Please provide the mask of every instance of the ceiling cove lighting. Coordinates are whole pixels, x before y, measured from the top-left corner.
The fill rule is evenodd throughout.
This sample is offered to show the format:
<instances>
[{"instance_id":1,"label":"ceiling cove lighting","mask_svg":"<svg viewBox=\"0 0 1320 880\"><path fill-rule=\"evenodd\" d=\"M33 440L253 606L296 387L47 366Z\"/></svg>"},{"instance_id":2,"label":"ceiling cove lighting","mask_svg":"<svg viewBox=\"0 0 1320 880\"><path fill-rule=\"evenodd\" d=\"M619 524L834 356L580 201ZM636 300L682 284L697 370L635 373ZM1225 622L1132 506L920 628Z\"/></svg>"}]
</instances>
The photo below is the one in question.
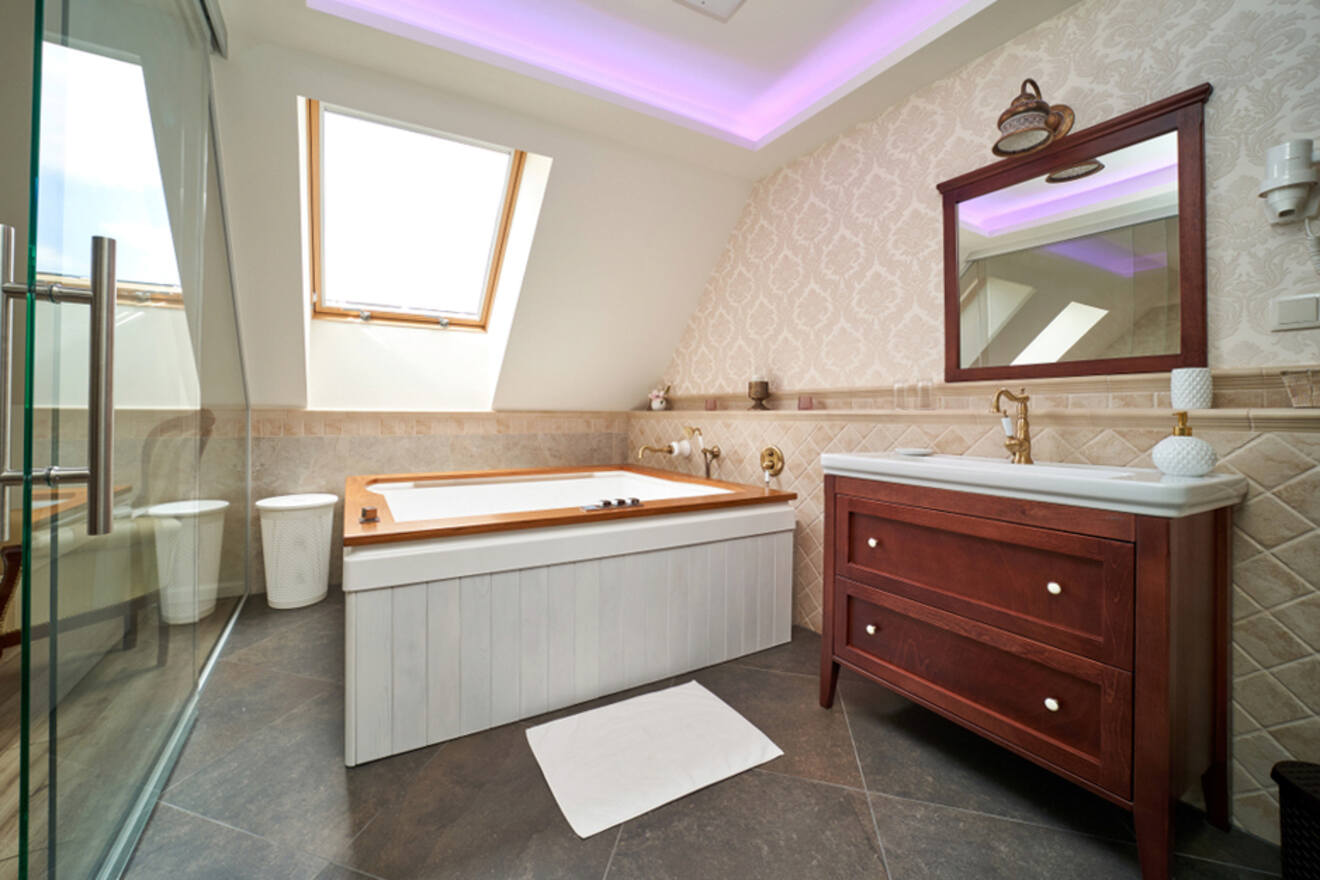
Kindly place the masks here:
<instances>
[{"instance_id":1,"label":"ceiling cove lighting","mask_svg":"<svg viewBox=\"0 0 1320 880\"><path fill-rule=\"evenodd\" d=\"M556 3L534 0L305 0L307 7L620 104L751 149L765 145L995 2L990 0L867 0L835 29L781 68L768 70L632 21L602 5L573 0ZM715 27L734 27L747 14L744 9L735 21Z\"/></svg>"}]
</instances>

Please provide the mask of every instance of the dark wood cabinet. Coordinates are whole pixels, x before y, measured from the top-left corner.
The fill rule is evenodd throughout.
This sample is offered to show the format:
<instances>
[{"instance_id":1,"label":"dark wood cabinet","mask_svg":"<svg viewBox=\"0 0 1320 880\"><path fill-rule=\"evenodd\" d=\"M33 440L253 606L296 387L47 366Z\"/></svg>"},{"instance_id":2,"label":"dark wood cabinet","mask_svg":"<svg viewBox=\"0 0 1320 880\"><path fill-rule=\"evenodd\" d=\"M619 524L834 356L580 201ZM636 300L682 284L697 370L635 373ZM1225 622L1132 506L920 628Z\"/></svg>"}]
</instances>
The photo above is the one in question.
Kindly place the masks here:
<instances>
[{"instance_id":1,"label":"dark wood cabinet","mask_svg":"<svg viewBox=\"0 0 1320 880\"><path fill-rule=\"evenodd\" d=\"M1179 518L1165 518L827 475L821 704L831 706L842 664L1134 812L1143 878L1162 880L1170 875L1173 810L1179 796L1200 781L1212 824L1228 828L1228 582L1231 509L1226 507Z\"/></svg>"}]
</instances>

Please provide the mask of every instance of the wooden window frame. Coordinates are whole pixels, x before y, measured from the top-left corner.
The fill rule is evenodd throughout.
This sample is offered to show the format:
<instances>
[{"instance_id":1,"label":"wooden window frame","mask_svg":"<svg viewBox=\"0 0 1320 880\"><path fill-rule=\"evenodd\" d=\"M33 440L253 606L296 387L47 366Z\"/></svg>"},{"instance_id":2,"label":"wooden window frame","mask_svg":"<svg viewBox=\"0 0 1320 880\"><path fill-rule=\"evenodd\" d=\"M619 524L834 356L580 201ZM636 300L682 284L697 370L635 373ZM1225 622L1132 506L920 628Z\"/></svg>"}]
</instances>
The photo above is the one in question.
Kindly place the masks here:
<instances>
[{"instance_id":1,"label":"wooden window frame","mask_svg":"<svg viewBox=\"0 0 1320 880\"><path fill-rule=\"evenodd\" d=\"M324 305L321 295L324 278L322 230L321 101L308 98L306 104L309 234L310 292L313 317L373 324L388 324L441 329L463 329L484 332L487 328L501 273L527 153L522 150L513 150L495 240L487 270L480 317L440 316L372 309L349 309Z\"/></svg>"}]
</instances>

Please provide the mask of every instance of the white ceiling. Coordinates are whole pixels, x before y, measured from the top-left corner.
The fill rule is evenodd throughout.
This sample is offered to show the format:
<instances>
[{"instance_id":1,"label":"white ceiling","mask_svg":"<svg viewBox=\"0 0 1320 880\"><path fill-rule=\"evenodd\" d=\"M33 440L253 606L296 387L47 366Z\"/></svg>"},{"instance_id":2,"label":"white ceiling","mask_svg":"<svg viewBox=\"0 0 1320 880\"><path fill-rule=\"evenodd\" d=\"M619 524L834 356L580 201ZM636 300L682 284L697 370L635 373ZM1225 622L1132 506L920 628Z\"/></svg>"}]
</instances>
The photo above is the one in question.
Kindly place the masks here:
<instances>
[{"instance_id":1,"label":"white ceiling","mask_svg":"<svg viewBox=\"0 0 1320 880\"><path fill-rule=\"evenodd\" d=\"M731 118L775 89L791 91L803 64L829 64L831 52L865 17L931 7L923 0L747 0L726 24L670 0L487 0L475 6L454 0L308 0L371 22L371 26L309 9L302 0L222 0L227 22L239 49L244 41L277 43L364 66L744 178L757 178L811 149L1076 2L1064 0L941 0L941 22L852 76L842 76L841 85L770 127L757 149L753 137L734 136L717 120L721 113ZM681 102L660 108L644 94L621 95L604 86L505 55L501 51L437 34L416 22L432 23L438 9L490 9L493 5L535 18L522 36L525 56L544 60L541 49L572 50L575 45L598 45L609 63L628 64L627 78L672 92L680 87L710 105L711 114L694 122ZM416 12L407 28L380 16L377 7ZM493 16L484 25L497 26L506 19ZM561 25L556 42L548 34ZM526 40L541 41L526 50Z\"/></svg>"}]
</instances>

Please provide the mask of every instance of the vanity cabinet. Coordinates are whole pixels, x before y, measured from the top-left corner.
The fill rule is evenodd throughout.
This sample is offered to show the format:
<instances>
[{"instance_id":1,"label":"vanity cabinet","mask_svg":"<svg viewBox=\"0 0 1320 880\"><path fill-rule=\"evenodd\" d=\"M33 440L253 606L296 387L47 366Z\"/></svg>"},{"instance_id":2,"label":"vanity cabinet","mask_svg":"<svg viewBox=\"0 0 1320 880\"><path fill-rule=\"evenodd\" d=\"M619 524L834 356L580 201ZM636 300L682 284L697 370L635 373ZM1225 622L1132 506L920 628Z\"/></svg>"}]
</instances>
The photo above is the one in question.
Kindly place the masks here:
<instances>
[{"instance_id":1,"label":"vanity cabinet","mask_svg":"<svg viewBox=\"0 0 1320 880\"><path fill-rule=\"evenodd\" d=\"M827 474L821 705L832 705L840 666L846 666L1133 812L1144 878L1156 880L1169 877L1173 810L1179 796L1199 780L1212 824L1228 828L1228 587L1231 505L1170 518L1164 517Z\"/></svg>"}]
</instances>

